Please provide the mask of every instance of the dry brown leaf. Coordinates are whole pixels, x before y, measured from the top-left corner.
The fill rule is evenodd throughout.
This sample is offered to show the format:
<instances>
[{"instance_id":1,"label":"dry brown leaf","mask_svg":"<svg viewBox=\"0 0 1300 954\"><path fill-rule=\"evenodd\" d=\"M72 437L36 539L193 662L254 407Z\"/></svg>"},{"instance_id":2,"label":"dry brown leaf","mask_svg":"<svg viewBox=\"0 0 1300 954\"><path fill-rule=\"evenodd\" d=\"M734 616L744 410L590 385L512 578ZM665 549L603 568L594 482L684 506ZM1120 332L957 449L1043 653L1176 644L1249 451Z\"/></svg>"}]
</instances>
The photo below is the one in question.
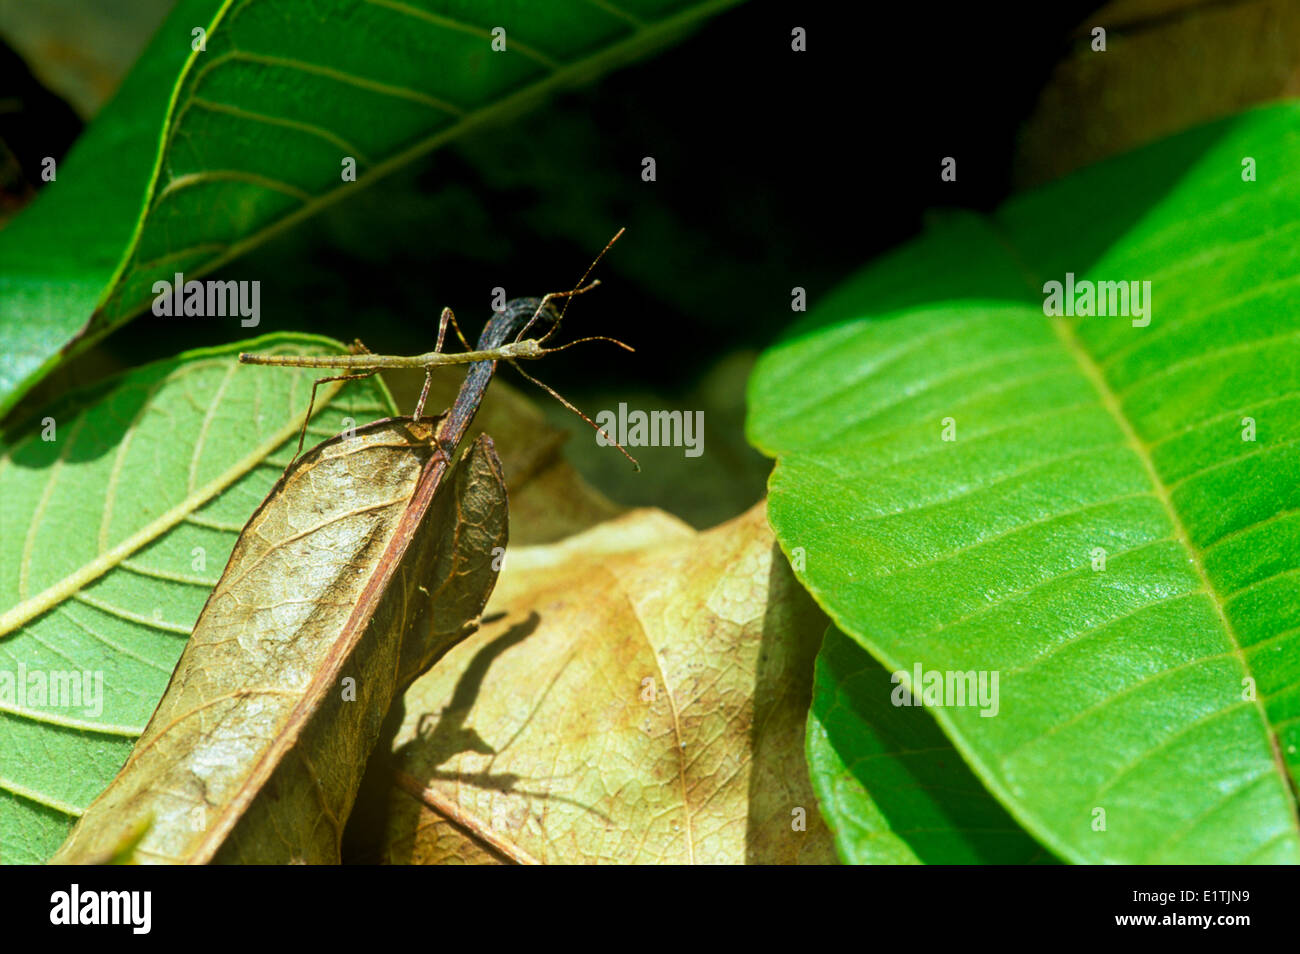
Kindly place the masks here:
<instances>
[{"instance_id":1,"label":"dry brown leaf","mask_svg":"<svg viewBox=\"0 0 1300 954\"><path fill-rule=\"evenodd\" d=\"M133 857L153 862L338 862L341 834L366 761L392 701L413 678L469 632L495 581L492 549L506 544L504 482L490 437L480 437L448 475L431 441L433 425L388 418L315 447L290 470L250 519L196 626L161 703L118 777L87 811L53 860L61 864L110 857L130 834L149 823Z\"/></svg>"},{"instance_id":2,"label":"dry brown leaf","mask_svg":"<svg viewBox=\"0 0 1300 954\"><path fill-rule=\"evenodd\" d=\"M556 545L511 549L489 611L507 614L457 647L407 692L385 855L388 862L829 863L835 858L808 782L802 748L813 663L826 620L795 580L772 538L762 502L741 517L701 534L659 511L635 511Z\"/></svg>"},{"instance_id":3,"label":"dry brown leaf","mask_svg":"<svg viewBox=\"0 0 1300 954\"><path fill-rule=\"evenodd\" d=\"M1192 0L1116 0L1092 15L1076 30L1074 51L1059 64L1022 132L1015 179L1022 188L1058 178L1073 170L1202 123L1268 101L1300 94L1300 8L1291 0L1251 0L1226 4ZM1096 25L1107 28L1107 50L1099 53L1091 49L1091 31Z\"/></svg>"}]
</instances>

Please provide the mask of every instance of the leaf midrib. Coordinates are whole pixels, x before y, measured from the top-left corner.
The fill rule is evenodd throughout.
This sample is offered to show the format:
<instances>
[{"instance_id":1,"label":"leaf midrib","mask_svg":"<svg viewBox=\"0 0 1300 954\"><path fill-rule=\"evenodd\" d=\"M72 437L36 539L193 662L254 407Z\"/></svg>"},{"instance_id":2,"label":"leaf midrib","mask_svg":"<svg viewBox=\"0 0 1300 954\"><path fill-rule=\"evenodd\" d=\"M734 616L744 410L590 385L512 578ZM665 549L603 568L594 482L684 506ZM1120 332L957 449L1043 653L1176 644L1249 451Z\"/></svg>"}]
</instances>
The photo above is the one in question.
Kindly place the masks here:
<instances>
[{"instance_id":1,"label":"leaf midrib","mask_svg":"<svg viewBox=\"0 0 1300 954\"><path fill-rule=\"evenodd\" d=\"M1163 507L1170 521L1175 540L1184 548L1201 584L1201 590L1208 598L1232 646L1232 653L1240 662L1244 671L1254 674L1236 630L1225 610L1225 602L1207 573L1201 551L1191 538L1148 449L1123 411L1116 393L1110 386L1097 363L1084 348L1073 328L1062 318L1052 318L1051 323L1064 348L1073 358L1098 395L1103 407L1119 426L1127 444L1140 460L1153 489L1153 494ZM1265 728L1272 757L1290 796L1287 800L1290 812L1292 830L1300 834L1300 794L1282 755L1277 734L1258 693L1254 693L1253 703Z\"/></svg>"},{"instance_id":2,"label":"leaf midrib","mask_svg":"<svg viewBox=\"0 0 1300 954\"><path fill-rule=\"evenodd\" d=\"M139 240L153 203L158 178L162 170L165 153L170 141L170 129L179 96L192 67L201 51L192 48L171 90L166 111L159 129L159 144L136 222L123 254L105 286L96 306L95 314L99 314L107 304L138 247ZM231 0L224 0L205 30L204 35L209 36L224 17L231 4ZM93 314L88 323L95 319ZM4 632L0 626L0 636ZM89 346L89 339L84 345Z\"/></svg>"},{"instance_id":3,"label":"leaf midrib","mask_svg":"<svg viewBox=\"0 0 1300 954\"><path fill-rule=\"evenodd\" d=\"M1066 320L1054 318L1051 323L1063 349L1071 356L1096 393L1101 404L1120 428L1126 444L1139 458L1151 484L1150 495L1156 497L1168 516L1175 541L1183 545L1201 584L1201 590L1210 601L1232 646L1228 654L1238 659L1247 673L1253 674L1237 634L1225 612L1222 599L1208 576L1200 550L1194 545L1145 444L1137 434L1095 359L1088 353ZM1078 855L1073 846L1061 840L1042 820L1037 812L1027 810L1007 788L1001 772L994 769L944 709L932 713L975 772L1011 815L1057 856L1078 862L1091 860ZM1256 848L1255 855L1267 845L1300 832L1300 795L1284 761L1276 732L1257 693L1254 703L1266 733L1276 772L1280 772L1290 810L1291 826ZM855 633L855 624L837 605L825 588L801 572L797 576L842 633ZM1030 294L1038 291L1042 284L1017 249L992 220L987 220L991 233L1018 268ZM769 480L769 492L773 497L781 493L780 484L788 465L785 455L774 453L756 440L756 444L777 459ZM906 670L882 645L867 645L868 652L889 669ZM789 541L779 532L776 539L786 559L793 561Z\"/></svg>"},{"instance_id":4,"label":"leaf midrib","mask_svg":"<svg viewBox=\"0 0 1300 954\"><path fill-rule=\"evenodd\" d=\"M1231 652L1253 679L1254 673L1235 628L1225 611L1225 601L1209 577L1200 548L1194 543L1170 494L1169 489L1204 471L1199 471L1168 486L1158 472L1148 446L1140 437L1123 410L1119 395L1106 378L1101 365L1085 348L1072 327L1064 317L1050 319L1055 334L1097 394L1103 407L1120 428L1126 443L1139 458L1153 490L1152 495L1159 501L1169 519L1175 540L1183 547L1207 597L1232 646ZM1286 792L1293 835L1300 833L1300 793L1283 757L1276 730L1259 695L1255 692L1254 705L1264 727L1275 768L1280 774ZM1008 255L1023 277L1031 295L1043 287L1043 283L996 220L988 219L991 234Z\"/></svg>"},{"instance_id":5,"label":"leaf midrib","mask_svg":"<svg viewBox=\"0 0 1300 954\"><path fill-rule=\"evenodd\" d=\"M483 824L476 816L462 808L457 800L447 796L434 786L426 785L410 774L400 770L394 770L393 777L396 788L432 810L453 826L461 830L472 840L484 843L492 850L520 865L543 865L542 861L534 857L515 841L499 835L490 824Z\"/></svg>"},{"instance_id":6,"label":"leaf midrib","mask_svg":"<svg viewBox=\"0 0 1300 954\"><path fill-rule=\"evenodd\" d=\"M228 245L223 253L193 269L194 278L212 272L253 248L344 197L354 189L369 185L469 130L522 107L590 71L598 71L610 61L616 61L640 47L654 45L655 41L736 4L741 0L708 0L648 26L634 18L624 18L633 28L633 33L587 57L553 69L552 73L483 108L465 113L455 124L395 154L357 176L356 180L313 198L267 226ZM159 146L136 224L121 259L105 286L95 312L101 314L117 293L136 253L157 195L158 182L169 145L179 99L200 53L192 50L174 85L159 135ZM87 348L124 319L116 318L96 330L93 315L84 329L77 348ZM225 0L206 30L210 38L232 6L233 0ZM257 0L241 0L241 6ZM393 9L393 4L377 4Z\"/></svg>"},{"instance_id":7,"label":"leaf midrib","mask_svg":"<svg viewBox=\"0 0 1300 954\"><path fill-rule=\"evenodd\" d=\"M300 423L296 418L290 421L216 478L197 490L186 494L179 502L112 548L103 552L51 586L0 614L0 640L5 638L31 620L55 607L116 566L144 545L156 539L250 471L298 431ZM319 403L322 410L335 397L342 384L334 384ZM299 382L295 379L291 393L296 395Z\"/></svg>"}]
</instances>

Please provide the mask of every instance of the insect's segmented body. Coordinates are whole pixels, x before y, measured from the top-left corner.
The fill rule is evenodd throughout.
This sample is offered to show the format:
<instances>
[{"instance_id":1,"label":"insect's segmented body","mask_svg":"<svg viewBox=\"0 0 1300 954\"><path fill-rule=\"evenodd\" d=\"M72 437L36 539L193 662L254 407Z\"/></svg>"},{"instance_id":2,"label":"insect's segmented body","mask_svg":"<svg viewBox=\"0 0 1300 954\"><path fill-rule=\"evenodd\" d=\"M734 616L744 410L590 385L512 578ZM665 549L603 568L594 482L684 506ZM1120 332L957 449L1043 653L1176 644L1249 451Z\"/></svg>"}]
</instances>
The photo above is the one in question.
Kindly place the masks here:
<instances>
[{"instance_id":1,"label":"insect's segmented body","mask_svg":"<svg viewBox=\"0 0 1300 954\"><path fill-rule=\"evenodd\" d=\"M452 353L435 351L413 356L379 355L368 353L340 355L269 355L242 353L239 359L241 363L263 365L354 370L431 368L444 365L465 364L505 358L538 358L544 353L537 338L513 341L537 316L537 323L550 326L559 318L549 303L538 312L542 300L537 298L521 298L509 301L502 312L497 312L484 328L475 351Z\"/></svg>"},{"instance_id":2,"label":"insect's segmented body","mask_svg":"<svg viewBox=\"0 0 1300 954\"><path fill-rule=\"evenodd\" d=\"M457 397L440 422L434 436L439 446L447 452L441 457L444 465L467 431L499 360L508 361L521 375L542 388L600 432L601 428L552 388L523 371L516 360L537 358L584 341L607 340L631 352L632 348L616 339L600 336L582 338L557 347L544 346L557 329L566 311L555 311L552 299L569 299L597 287L599 280L583 285L592 270L624 230L620 229L597 257L577 285L568 292L552 292L541 298L512 299L486 323L475 349L447 354L441 350L447 325L450 321L468 350L450 307L443 309L439 327L438 346L434 351L412 356L379 355L367 352L358 340L355 347L363 353L307 356L240 353L240 363L297 367L343 369L350 373L316 380L299 437L299 454L314 404L317 386L325 382L363 379L385 369L419 369L425 371L425 382L411 419L420 421L435 367L467 363L470 367ZM616 440L615 445L639 471L639 465ZM543 328L541 335L527 336L535 324Z\"/></svg>"}]
</instances>

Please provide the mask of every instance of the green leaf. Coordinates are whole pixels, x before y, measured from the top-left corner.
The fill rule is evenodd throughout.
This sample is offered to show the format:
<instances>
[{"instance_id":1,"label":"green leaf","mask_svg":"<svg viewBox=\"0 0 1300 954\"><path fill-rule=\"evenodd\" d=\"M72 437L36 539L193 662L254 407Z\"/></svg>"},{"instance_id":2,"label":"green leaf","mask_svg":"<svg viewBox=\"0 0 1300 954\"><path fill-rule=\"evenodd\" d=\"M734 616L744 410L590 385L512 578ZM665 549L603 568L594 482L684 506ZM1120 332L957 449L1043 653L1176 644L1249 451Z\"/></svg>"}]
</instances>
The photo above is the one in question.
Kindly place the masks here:
<instances>
[{"instance_id":1,"label":"green leaf","mask_svg":"<svg viewBox=\"0 0 1300 954\"><path fill-rule=\"evenodd\" d=\"M280 0L180 0L118 93L59 169L57 178L0 236L0 319L5 345L0 363L0 415L71 350L80 350L131 318L155 298L154 282L203 275L350 192L483 123L502 120L555 90L590 78L668 41L738 0L622 0L621 5L580 0L466 2L456 0L330 0L309 8ZM343 181L344 158L356 160L356 181ZM492 30L505 29L505 51L494 51ZM205 50L192 50L197 27L206 30Z\"/></svg>"},{"instance_id":2,"label":"green leaf","mask_svg":"<svg viewBox=\"0 0 1300 954\"><path fill-rule=\"evenodd\" d=\"M933 715L985 785L1027 830L1063 859L1079 862L1300 862L1295 790L1300 754L1300 258L1294 235L1300 216L1300 107L1287 103L1207 127L1097 167L1012 202L988 219L958 217L855 279L787 341L764 355L751 382L750 440L779 459L770 482L769 518L806 584L837 625L891 671L997 672L1000 709L991 719L969 706L934 707ZM1047 318L1044 282L1080 280L1151 280L1152 321L1140 328L1128 317ZM1243 156L1257 161L1259 181L1242 181ZM942 440L947 418L955 421L955 441ZM1258 425L1252 442L1242 422L1248 416Z\"/></svg>"},{"instance_id":3,"label":"green leaf","mask_svg":"<svg viewBox=\"0 0 1300 954\"><path fill-rule=\"evenodd\" d=\"M807 736L807 756L819 804L833 831L841 858L852 864L1022 864L1044 860L1044 852L986 791L924 709L891 705L891 696L898 690L889 673L847 637L831 626L818 659Z\"/></svg>"},{"instance_id":4,"label":"green leaf","mask_svg":"<svg viewBox=\"0 0 1300 954\"><path fill-rule=\"evenodd\" d=\"M343 346L318 336L284 334L186 354L139 368L38 414L0 439L0 665L0 861L42 862L57 848L80 813L114 777L163 694L177 660L244 524L274 484L295 450L315 371L242 365L236 361L239 350L339 353ZM394 410L378 377L347 386L322 385L308 433L320 438ZM86 693L45 699L17 690L61 681Z\"/></svg>"}]
</instances>

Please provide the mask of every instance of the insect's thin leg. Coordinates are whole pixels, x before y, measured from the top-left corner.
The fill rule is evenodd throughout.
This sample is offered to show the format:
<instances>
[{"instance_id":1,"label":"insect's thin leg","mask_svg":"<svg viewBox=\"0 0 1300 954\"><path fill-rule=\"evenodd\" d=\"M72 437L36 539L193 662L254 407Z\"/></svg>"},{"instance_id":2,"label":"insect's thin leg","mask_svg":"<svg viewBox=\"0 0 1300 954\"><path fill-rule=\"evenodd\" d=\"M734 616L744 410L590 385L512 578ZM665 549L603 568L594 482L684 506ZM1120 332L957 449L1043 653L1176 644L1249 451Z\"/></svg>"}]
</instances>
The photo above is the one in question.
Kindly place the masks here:
<instances>
[{"instance_id":1,"label":"insect's thin leg","mask_svg":"<svg viewBox=\"0 0 1300 954\"><path fill-rule=\"evenodd\" d=\"M627 459L632 462L636 471L640 471L639 462L629 454L622 444L612 440L606 430L598 425L582 411L568 401L555 390L523 370L515 360L509 360L510 365L527 379L547 392L563 405L576 414L612 442Z\"/></svg>"},{"instance_id":2,"label":"insect's thin leg","mask_svg":"<svg viewBox=\"0 0 1300 954\"><path fill-rule=\"evenodd\" d=\"M440 317L437 342L435 352L442 353L447 325L450 323L466 351L473 350L463 334L451 308L445 306ZM432 368L426 368L426 377L412 418L416 423L421 419L431 384L432 374Z\"/></svg>"},{"instance_id":3,"label":"insect's thin leg","mask_svg":"<svg viewBox=\"0 0 1300 954\"><path fill-rule=\"evenodd\" d=\"M448 321L449 321L466 351L472 350L471 346L463 334L450 307L445 307L442 312L439 325L437 344L434 350L441 353Z\"/></svg>"},{"instance_id":4,"label":"insect's thin leg","mask_svg":"<svg viewBox=\"0 0 1300 954\"><path fill-rule=\"evenodd\" d=\"M289 465L301 454L307 425L312 415L317 389L321 383L364 379L375 375L376 370L363 373L354 373L321 378L316 380L313 385L308 409L301 425L297 450Z\"/></svg>"},{"instance_id":5,"label":"insect's thin leg","mask_svg":"<svg viewBox=\"0 0 1300 954\"><path fill-rule=\"evenodd\" d=\"M417 422L421 419L431 383L432 375L432 368L426 369L426 377L412 418L413 422ZM445 313L449 313L451 309L447 309Z\"/></svg>"}]
</instances>

